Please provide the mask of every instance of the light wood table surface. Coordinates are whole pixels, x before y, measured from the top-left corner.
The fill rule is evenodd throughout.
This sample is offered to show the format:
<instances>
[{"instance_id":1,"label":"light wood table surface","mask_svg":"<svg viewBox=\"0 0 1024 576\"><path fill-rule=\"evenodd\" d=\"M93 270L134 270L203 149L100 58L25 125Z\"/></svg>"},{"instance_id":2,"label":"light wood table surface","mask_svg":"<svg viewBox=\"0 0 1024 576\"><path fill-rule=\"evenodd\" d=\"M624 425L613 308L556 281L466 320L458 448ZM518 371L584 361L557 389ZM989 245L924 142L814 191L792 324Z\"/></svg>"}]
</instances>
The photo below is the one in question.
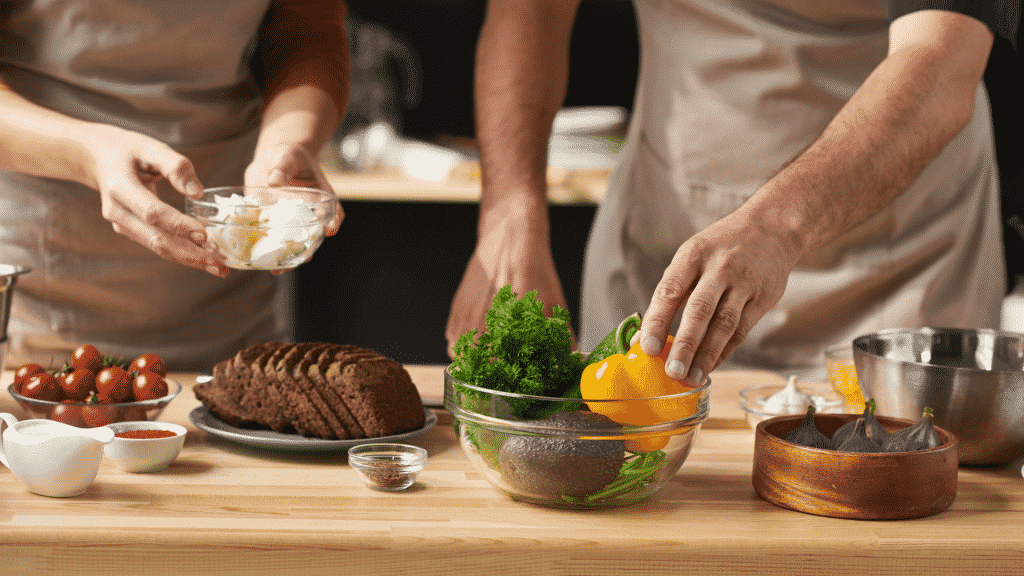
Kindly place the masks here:
<instances>
[{"instance_id":1,"label":"light wood table surface","mask_svg":"<svg viewBox=\"0 0 1024 576\"><path fill-rule=\"evenodd\" d=\"M949 510L928 518L899 521L857 521L818 517L781 509L758 498L751 485L753 436L735 402L739 388L758 383L783 381L773 373L735 372L713 373L711 413L688 460L664 489L642 503L620 508L586 511L554 510L516 502L493 490L463 455L450 426L442 424L411 442L429 450L429 464L411 489L397 493L377 492L364 488L342 454L297 454L248 448L203 433L188 422L188 413L199 404L189 390L195 375L177 375L187 388L166 410L161 419L186 425L189 430L184 450L167 471L154 474L125 474L105 459L94 482L84 495L63 500L29 494L6 468L0 467L0 574L262 574L285 575L315 573L382 575L449 574L631 574L752 573L778 574L1024 574L1024 485L1019 464L995 469L960 469L958 496ZM442 367L410 366L410 372L428 404L441 401ZM0 410L27 417L5 391L0 398Z\"/></svg>"}]
</instances>

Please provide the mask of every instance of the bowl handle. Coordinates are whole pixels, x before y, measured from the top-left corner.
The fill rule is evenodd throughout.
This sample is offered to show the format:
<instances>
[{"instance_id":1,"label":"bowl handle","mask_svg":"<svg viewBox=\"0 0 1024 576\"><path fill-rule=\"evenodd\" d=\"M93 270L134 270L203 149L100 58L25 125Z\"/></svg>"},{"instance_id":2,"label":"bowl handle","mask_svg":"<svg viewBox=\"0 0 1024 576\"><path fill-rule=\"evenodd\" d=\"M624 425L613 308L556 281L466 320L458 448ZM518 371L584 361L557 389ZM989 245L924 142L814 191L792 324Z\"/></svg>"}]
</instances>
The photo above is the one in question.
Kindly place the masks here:
<instances>
[{"instance_id":1,"label":"bowl handle","mask_svg":"<svg viewBox=\"0 0 1024 576\"><path fill-rule=\"evenodd\" d=\"M7 428L12 428L19 421L11 413L0 413L0 463L9 468L10 466L6 457L6 454L4 449L3 436L4 423L6 423Z\"/></svg>"}]
</instances>

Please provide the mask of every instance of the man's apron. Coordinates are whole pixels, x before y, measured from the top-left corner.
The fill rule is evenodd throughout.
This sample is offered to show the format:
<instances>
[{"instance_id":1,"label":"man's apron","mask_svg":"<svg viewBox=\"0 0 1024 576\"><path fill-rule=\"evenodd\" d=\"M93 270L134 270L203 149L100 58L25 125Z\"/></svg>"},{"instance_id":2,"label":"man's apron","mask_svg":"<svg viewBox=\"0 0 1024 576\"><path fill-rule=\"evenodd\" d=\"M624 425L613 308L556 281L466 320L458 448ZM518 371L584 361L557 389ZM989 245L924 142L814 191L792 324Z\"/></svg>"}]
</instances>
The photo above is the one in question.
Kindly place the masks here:
<instances>
[{"instance_id":1,"label":"man's apron","mask_svg":"<svg viewBox=\"0 0 1024 576\"><path fill-rule=\"evenodd\" d=\"M641 40L641 68L629 136L589 239L583 286L581 349L590 351L624 316L646 310L659 279L678 247L691 236L735 209L813 141L886 54L888 24L883 0L635 0ZM840 238L807 254L793 271L781 301L763 317L731 359L739 363L774 368L805 366L816 362L824 348L882 328L925 326L997 327L1005 282L999 214L999 194L988 100L982 85L978 88L973 120L890 207Z\"/></svg>"}]
</instances>

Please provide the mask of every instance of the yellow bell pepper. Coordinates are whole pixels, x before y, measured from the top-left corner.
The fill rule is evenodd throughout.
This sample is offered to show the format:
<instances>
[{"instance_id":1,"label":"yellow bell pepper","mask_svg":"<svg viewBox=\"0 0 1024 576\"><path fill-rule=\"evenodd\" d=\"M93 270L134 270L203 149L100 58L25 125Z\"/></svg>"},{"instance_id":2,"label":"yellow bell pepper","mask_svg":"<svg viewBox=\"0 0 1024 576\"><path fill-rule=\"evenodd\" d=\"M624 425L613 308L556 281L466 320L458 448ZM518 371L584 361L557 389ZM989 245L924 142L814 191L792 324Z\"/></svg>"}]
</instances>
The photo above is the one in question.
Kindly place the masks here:
<instances>
[{"instance_id":1,"label":"yellow bell pepper","mask_svg":"<svg viewBox=\"0 0 1024 576\"><path fill-rule=\"evenodd\" d=\"M642 426L686 418L697 411L697 395L668 399L652 399L677 394L692 390L681 382L670 378L665 372L665 357L671 342L671 336L662 354L652 357L643 352L638 344L632 346L626 354L614 354L585 368L581 378L581 393L584 399L595 401L586 403L591 411L602 414L619 424ZM627 448L634 451L652 451L660 449L667 445L671 433L658 432L633 436L634 440L627 441ZM616 400L604 402L599 400Z\"/></svg>"}]
</instances>

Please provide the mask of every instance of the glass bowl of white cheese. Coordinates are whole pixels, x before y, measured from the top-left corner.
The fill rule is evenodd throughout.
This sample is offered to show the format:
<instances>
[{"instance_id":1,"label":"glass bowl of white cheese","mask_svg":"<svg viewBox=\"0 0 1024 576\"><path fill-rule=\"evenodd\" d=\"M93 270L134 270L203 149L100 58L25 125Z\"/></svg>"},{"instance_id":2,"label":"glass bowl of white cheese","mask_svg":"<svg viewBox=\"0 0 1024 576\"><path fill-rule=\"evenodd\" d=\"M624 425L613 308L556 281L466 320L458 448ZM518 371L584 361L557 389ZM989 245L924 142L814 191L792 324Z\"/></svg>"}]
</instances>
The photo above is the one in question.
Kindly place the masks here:
<instances>
[{"instance_id":1,"label":"glass bowl of white cheese","mask_svg":"<svg viewBox=\"0 0 1024 576\"><path fill-rule=\"evenodd\" d=\"M276 270L293 268L308 261L323 241L327 225L335 216L339 208L338 200L332 193L314 188L288 187L228 186L206 189L201 199L185 198L185 213L197 219L206 229L208 238L207 245L231 268L247 270Z\"/></svg>"}]
</instances>

